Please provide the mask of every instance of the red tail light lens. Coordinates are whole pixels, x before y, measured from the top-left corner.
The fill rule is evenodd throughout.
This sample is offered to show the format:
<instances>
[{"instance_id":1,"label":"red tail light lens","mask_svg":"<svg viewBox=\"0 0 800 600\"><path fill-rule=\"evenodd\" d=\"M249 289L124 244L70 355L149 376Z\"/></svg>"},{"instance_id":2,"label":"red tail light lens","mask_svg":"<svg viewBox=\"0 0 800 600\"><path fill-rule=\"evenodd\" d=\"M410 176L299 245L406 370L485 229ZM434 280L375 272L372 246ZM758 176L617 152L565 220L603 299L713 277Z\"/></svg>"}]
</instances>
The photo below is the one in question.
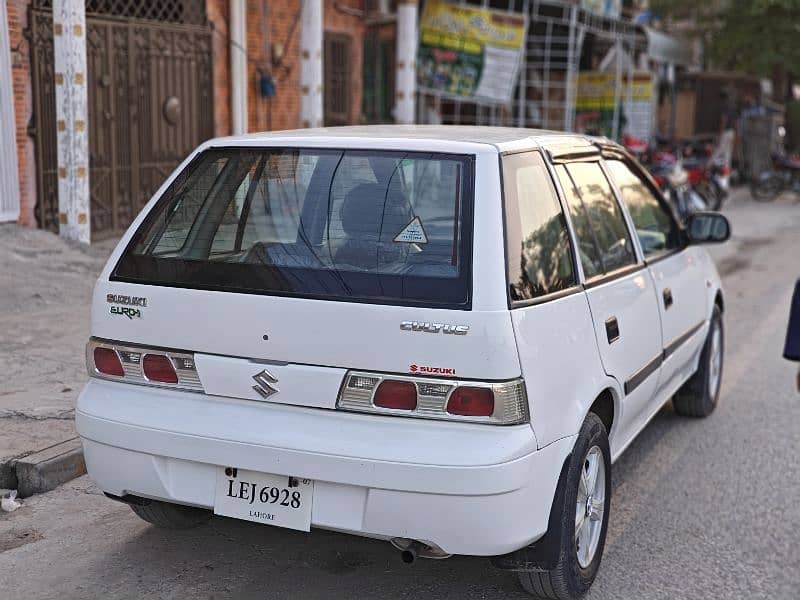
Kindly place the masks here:
<instances>
[{"instance_id":1,"label":"red tail light lens","mask_svg":"<svg viewBox=\"0 0 800 600\"><path fill-rule=\"evenodd\" d=\"M173 384L178 383L178 377L173 365L169 358L165 355L157 354L146 354L142 362L143 372L146 378L151 381Z\"/></svg>"},{"instance_id":2,"label":"red tail light lens","mask_svg":"<svg viewBox=\"0 0 800 600\"><path fill-rule=\"evenodd\" d=\"M96 347L93 352L94 364L97 371L106 375L121 377L125 375L120 359L116 351L110 348L100 347Z\"/></svg>"},{"instance_id":3,"label":"red tail light lens","mask_svg":"<svg viewBox=\"0 0 800 600\"><path fill-rule=\"evenodd\" d=\"M417 405L417 393L416 386L410 382L391 380L384 380L380 384L375 392L373 402L375 406L391 409L406 410L415 410Z\"/></svg>"},{"instance_id":4,"label":"red tail light lens","mask_svg":"<svg viewBox=\"0 0 800 600\"><path fill-rule=\"evenodd\" d=\"M451 394L447 404L447 412L455 415L480 417L481 416L492 416L494 412L494 394L492 389L466 386L462 386L455 389Z\"/></svg>"}]
</instances>

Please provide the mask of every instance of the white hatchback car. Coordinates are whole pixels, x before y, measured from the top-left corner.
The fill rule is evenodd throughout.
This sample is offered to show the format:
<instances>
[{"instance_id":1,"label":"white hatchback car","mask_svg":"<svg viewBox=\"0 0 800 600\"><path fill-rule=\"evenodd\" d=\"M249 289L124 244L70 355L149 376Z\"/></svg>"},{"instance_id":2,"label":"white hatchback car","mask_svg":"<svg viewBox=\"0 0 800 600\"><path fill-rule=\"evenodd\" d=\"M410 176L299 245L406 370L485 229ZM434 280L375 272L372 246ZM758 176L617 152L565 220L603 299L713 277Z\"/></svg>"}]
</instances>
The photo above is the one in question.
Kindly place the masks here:
<instances>
[{"instance_id":1,"label":"white hatchback car","mask_svg":"<svg viewBox=\"0 0 800 600\"><path fill-rule=\"evenodd\" d=\"M685 226L678 223L646 172L617 145L579 136L521 129L379 126L287 132L211 140L199 147L156 193L114 250L95 288L87 360L90 379L78 400L77 421L89 473L109 497L128 503L141 518L164 527L190 526L216 514L305 531L318 527L391 541L406 560L462 554L491 557L496 566L518 572L524 589L547 598L579 597L591 585L601 560L609 514L611 464L668 399L682 416L707 416L717 405L723 358L723 298L716 266L697 242L722 241L730 234L726 218L713 213L699 213Z\"/></svg>"}]
</instances>

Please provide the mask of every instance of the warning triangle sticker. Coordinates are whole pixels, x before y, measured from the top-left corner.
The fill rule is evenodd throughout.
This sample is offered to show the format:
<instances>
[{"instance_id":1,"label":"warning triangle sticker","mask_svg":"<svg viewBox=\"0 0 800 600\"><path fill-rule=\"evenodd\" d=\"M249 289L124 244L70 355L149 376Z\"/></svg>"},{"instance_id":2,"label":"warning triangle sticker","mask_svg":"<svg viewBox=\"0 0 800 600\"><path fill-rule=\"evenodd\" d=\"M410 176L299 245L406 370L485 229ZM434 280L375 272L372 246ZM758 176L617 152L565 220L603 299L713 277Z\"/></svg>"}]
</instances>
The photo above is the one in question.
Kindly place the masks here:
<instances>
[{"instance_id":1,"label":"warning triangle sticker","mask_svg":"<svg viewBox=\"0 0 800 600\"><path fill-rule=\"evenodd\" d=\"M421 222L420 218L417 216L392 240L395 242L424 244L428 243L428 239Z\"/></svg>"}]
</instances>

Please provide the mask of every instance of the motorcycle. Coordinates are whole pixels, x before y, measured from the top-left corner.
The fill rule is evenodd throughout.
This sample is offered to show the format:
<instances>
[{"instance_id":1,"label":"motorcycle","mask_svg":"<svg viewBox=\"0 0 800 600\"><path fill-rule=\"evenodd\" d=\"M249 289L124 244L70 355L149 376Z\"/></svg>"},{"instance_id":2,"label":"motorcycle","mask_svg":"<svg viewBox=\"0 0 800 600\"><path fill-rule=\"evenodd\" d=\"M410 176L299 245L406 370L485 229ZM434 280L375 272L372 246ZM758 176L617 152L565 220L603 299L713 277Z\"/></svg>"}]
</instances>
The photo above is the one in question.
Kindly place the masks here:
<instances>
[{"instance_id":1,"label":"motorcycle","mask_svg":"<svg viewBox=\"0 0 800 600\"><path fill-rule=\"evenodd\" d=\"M656 137L652 145L643 146L643 141L630 137L623 140L625 147L646 165L664 191L673 197L679 212L683 217L698 210L719 210L730 192L730 168L725 162L724 157L718 156L713 145L702 141L682 144L677 144L671 139ZM688 181L684 181L684 172Z\"/></svg>"},{"instance_id":2,"label":"motorcycle","mask_svg":"<svg viewBox=\"0 0 800 600\"><path fill-rule=\"evenodd\" d=\"M800 194L800 155L777 155L772 158L773 168L756 175L751 181L751 195L755 200L763 202L772 201L784 191L790 191Z\"/></svg>"},{"instance_id":3,"label":"motorcycle","mask_svg":"<svg viewBox=\"0 0 800 600\"><path fill-rule=\"evenodd\" d=\"M691 214L700 211L708 210L708 205L703 197L693 187L690 179L689 172L683 165L683 161L679 159L672 153L664 151L653 154L654 161L648 167L656 182L661 188L666 198L674 207L681 220L686 221Z\"/></svg>"},{"instance_id":4,"label":"motorcycle","mask_svg":"<svg viewBox=\"0 0 800 600\"><path fill-rule=\"evenodd\" d=\"M710 210L719 210L729 194L730 186L729 178L730 174L730 167L708 158L699 158L691 156L684 160L684 167L688 170L689 182L692 187L703 199ZM709 157L713 150L706 150Z\"/></svg>"}]
</instances>

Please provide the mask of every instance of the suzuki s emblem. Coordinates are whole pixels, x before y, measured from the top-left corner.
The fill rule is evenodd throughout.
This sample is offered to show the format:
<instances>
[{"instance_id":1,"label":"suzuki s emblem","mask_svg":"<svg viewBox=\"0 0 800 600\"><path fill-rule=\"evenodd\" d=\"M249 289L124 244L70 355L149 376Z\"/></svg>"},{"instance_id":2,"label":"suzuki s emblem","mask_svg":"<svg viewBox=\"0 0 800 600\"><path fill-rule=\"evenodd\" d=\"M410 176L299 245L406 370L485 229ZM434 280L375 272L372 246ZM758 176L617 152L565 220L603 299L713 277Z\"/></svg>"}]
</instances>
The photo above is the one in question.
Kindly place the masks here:
<instances>
[{"instance_id":1,"label":"suzuki s emblem","mask_svg":"<svg viewBox=\"0 0 800 600\"><path fill-rule=\"evenodd\" d=\"M273 385L279 382L277 378L265 369L253 377L253 379L257 384L251 387L263 398L265 399L274 394L280 392L278 388Z\"/></svg>"}]
</instances>

